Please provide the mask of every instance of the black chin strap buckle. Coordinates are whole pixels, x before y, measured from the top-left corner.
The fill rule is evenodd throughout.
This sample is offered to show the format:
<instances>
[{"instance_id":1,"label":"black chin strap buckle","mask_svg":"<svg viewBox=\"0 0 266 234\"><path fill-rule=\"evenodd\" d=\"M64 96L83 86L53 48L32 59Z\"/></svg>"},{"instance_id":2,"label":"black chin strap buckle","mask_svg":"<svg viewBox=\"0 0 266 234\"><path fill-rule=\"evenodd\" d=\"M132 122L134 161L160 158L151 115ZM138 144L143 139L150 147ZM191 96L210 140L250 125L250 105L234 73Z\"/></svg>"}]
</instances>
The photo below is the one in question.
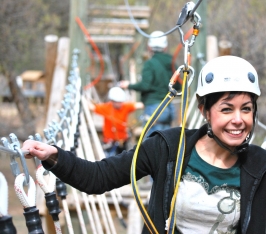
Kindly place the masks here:
<instances>
[{"instance_id":1,"label":"black chin strap buckle","mask_svg":"<svg viewBox=\"0 0 266 234\"><path fill-rule=\"evenodd\" d=\"M207 134L210 138L214 138L214 135L212 130L210 126L208 126Z\"/></svg>"},{"instance_id":2,"label":"black chin strap buckle","mask_svg":"<svg viewBox=\"0 0 266 234\"><path fill-rule=\"evenodd\" d=\"M238 148L237 147L236 153L242 153L247 151L249 146L249 144L247 143L245 143L242 145Z\"/></svg>"}]
</instances>

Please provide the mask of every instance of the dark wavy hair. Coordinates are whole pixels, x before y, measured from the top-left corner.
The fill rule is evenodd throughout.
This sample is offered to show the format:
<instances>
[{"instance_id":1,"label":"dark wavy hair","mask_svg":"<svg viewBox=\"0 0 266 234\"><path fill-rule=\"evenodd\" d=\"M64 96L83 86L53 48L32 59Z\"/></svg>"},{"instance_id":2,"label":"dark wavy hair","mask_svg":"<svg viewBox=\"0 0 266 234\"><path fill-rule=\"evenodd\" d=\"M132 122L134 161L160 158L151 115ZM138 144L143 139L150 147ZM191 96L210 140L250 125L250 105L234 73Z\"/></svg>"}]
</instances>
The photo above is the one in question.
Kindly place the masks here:
<instances>
[{"instance_id":1,"label":"dark wavy hair","mask_svg":"<svg viewBox=\"0 0 266 234\"><path fill-rule=\"evenodd\" d=\"M210 110L210 108L226 93L224 92L219 92L215 93L212 93L201 97L197 95L198 107L199 107L202 105L204 105L204 109L206 110ZM256 103L257 97L255 94L247 92L233 91L229 92L228 93L227 99L226 97L225 100L229 100L233 99L236 95L242 94L246 94L250 96L254 107Z\"/></svg>"},{"instance_id":2,"label":"dark wavy hair","mask_svg":"<svg viewBox=\"0 0 266 234\"><path fill-rule=\"evenodd\" d=\"M212 93L201 97L197 95L198 107L202 106L203 104L204 108L204 115L205 115L207 110L208 112L212 106L226 93L224 92L218 92L216 93ZM224 99L226 100L230 100L233 99L236 95L245 94L249 95L251 98L253 105L254 111L253 116L253 120L254 122L257 114L257 95L253 94L253 93L237 91L230 91L232 92L228 92L228 96Z\"/></svg>"}]
</instances>

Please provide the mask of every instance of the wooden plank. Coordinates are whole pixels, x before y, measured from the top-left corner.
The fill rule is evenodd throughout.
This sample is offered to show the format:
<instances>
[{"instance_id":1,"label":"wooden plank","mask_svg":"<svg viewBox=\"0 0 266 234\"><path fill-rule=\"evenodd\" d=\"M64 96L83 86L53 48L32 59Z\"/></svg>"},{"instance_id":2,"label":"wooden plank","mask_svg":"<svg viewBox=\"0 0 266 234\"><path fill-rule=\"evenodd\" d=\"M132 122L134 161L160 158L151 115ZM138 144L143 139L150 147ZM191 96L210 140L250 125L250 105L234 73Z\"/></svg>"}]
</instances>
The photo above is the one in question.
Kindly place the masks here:
<instances>
[{"instance_id":1,"label":"wooden plank","mask_svg":"<svg viewBox=\"0 0 266 234\"><path fill-rule=\"evenodd\" d=\"M128 219L127 234L132 234L141 233L142 227L143 226L142 223L141 215L137 206L136 207L136 202L133 200L132 200L129 205L128 210Z\"/></svg>"},{"instance_id":2,"label":"wooden plank","mask_svg":"<svg viewBox=\"0 0 266 234\"><path fill-rule=\"evenodd\" d=\"M129 27L127 28L123 27L119 28L115 27L116 28L108 27L102 27L90 26L92 27L88 27L88 31L90 34L91 35L124 35L133 35L135 34L135 30L134 27Z\"/></svg>"},{"instance_id":3,"label":"wooden plank","mask_svg":"<svg viewBox=\"0 0 266 234\"><path fill-rule=\"evenodd\" d=\"M28 71L24 71L20 76L21 77L23 81L29 81L33 82L38 80L43 77L44 77L44 73L43 71L35 70L26 70Z\"/></svg>"},{"instance_id":4,"label":"wooden plank","mask_svg":"<svg viewBox=\"0 0 266 234\"><path fill-rule=\"evenodd\" d=\"M49 100L51 87L53 75L56 59L57 54L58 36L56 35L47 35L44 37L45 45L45 90L46 90L45 107L47 112Z\"/></svg>"},{"instance_id":5,"label":"wooden plank","mask_svg":"<svg viewBox=\"0 0 266 234\"><path fill-rule=\"evenodd\" d=\"M134 37L132 36L116 36L102 35L104 36L98 35L92 35L91 38L95 43L119 43L123 44L130 43L134 43ZM87 38L84 39L88 42Z\"/></svg>"},{"instance_id":6,"label":"wooden plank","mask_svg":"<svg viewBox=\"0 0 266 234\"><path fill-rule=\"evenodd\" d=\"M65 88L67 79L67 75L69 59L69 53L70 41L68 37L63 37L58 40L57 55L56 62L53 75L51 87L51 91L49 100L47 113L45 127L47 127L50 122L54 120L58 119L57 111L60 110L61 106L62 106L61 102L65 93ZM36 196L36 203L39 209L39 213L42 214L46 221L43 225L44 230L49 230L49 233L54 234L56 233L54 229L54 225L49 213L46 207L45 202L44 196ZM40 193L40 188L38 185L37 189L37 193Z\"/></svg>"},{"instance_id":7,"label":"wooden plank","mask_svg":"<svg viewBox=\"0 0 266 234\"><path fill-rule=\"evenodd\" d=\"M209 61L217 57L218 57L218 44L217 37L213 35L209 35L208 37L207 35L207 61Z\"/></svg>"},{"instance_id":8,"label":"wooden plank","mask_svg":"<svg viewBox=\"0 0 266 234\"><path fill-rule=\"evenodd\" d=\"M61 102L65 93L65 87L67 83L67 75L69 59L69 50L70 42L69 38L65 37L63 37L59 39L58 44L57 56L56 63L53 76L52 84L51 88L50 99L48 107L48 111L45 126L49 126L48 125L51 121L56 119L58 118L57 111L60 110L61 106Z\"/></svg>"},{"instance_id":9,"label":"wooden plank","mask_svg":"<svg viewBox=\"0 0 266 234\"><path fill-rule=\"evenodd\" d=\"M88 15L91 16L99 16L118 17L129 17L127 7L123 5L121 6L112 6L108 5L110 6L90 6L88 10ZM130 6L130 9L133 17L136 18L149 18L150 16L150 7L146 6Z\"/></svg>"},{"instance_id":10,"label":"wooden plank","mask_svg":"<svg viewBox=\"0 0 266 234\"><path fill-rule=\"evenodd\" d=\"M108 18L107 18L94 18L89 22L89 26L100 27L105 27L103 28L110 27L114 28L116 27L121 28L122 26L125 27L130 27L134 26L131 20L129 19ZM140 28L143 29L148 29L149 25L149 23L147 19L138 19L140 20L135 20L135 21Z\"/></svg>"},{"instance_id":11,"label":"wooden plank","mask_svg":"<svg viewBox=\"0 0 266 234\"><path fill-rule=\"evenodd\" d=\"M230 55L231 55L231 53L232 43L230 41L226 40L221 40L218 45L219 47L219 56Z\"/></svg>"}]
</instances>

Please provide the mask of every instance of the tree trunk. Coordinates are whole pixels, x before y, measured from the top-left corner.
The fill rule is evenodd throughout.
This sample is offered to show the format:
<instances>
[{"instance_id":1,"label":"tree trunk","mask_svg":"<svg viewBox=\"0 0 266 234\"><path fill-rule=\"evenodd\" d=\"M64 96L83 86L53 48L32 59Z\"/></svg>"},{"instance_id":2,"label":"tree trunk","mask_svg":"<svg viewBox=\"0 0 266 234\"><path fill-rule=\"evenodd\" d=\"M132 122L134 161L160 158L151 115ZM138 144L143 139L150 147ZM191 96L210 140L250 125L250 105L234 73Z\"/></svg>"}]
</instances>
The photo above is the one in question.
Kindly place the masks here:
<instances>
[{"instance_id":1,"label":"tree trunk","mask_svg":"<svg viewBox=\"0 0 266 234\"><path fill-rule=\"evenodd\" d=\"M18 135L16 136L22 140L23 140L27 139L29 135L31 135L35 134L35 120L33 115L29 107L29 104L27 98L23 95L22 91L18 85L16 81L16 79L14 75L10 74L6 74L6 78L7 76L10 90L14 103L15 103L19 113L19 117L20 117L23 123L23 125L20 130L19 128L17 133L14 134Z\"/></svg>"}]
</instances>

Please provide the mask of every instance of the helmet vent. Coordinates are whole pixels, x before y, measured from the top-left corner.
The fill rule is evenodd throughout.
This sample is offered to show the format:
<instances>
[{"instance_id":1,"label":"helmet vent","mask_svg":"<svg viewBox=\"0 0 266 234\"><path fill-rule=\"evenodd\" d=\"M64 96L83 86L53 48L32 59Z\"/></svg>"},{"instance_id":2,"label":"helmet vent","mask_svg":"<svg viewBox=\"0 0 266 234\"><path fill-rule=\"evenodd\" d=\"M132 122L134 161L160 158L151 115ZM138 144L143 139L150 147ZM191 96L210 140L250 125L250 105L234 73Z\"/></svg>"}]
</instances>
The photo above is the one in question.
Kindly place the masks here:
<instances>
[{"instance_id":1,"label":"helmet vent","mask_svg":"<svg viewBox=\"0 0 266 234\"><path fill-rule=\"evenodd\" d=\"M208 82L208 84L212 82L214 77L213 73L208 73L205 78L206 82L207 84Z\"/></svg>"},{"instance_id":2,"label":"helmet vent","mask_svg":"<svg viewBox=\"0 0 266 234\"><path fill-rule=\"evenodd\" d=\"M255 81L255 77L253 73L249 72L248 74L248 78L250 81L250 82L254 83Z\"/></svg>"}]
</instances>

